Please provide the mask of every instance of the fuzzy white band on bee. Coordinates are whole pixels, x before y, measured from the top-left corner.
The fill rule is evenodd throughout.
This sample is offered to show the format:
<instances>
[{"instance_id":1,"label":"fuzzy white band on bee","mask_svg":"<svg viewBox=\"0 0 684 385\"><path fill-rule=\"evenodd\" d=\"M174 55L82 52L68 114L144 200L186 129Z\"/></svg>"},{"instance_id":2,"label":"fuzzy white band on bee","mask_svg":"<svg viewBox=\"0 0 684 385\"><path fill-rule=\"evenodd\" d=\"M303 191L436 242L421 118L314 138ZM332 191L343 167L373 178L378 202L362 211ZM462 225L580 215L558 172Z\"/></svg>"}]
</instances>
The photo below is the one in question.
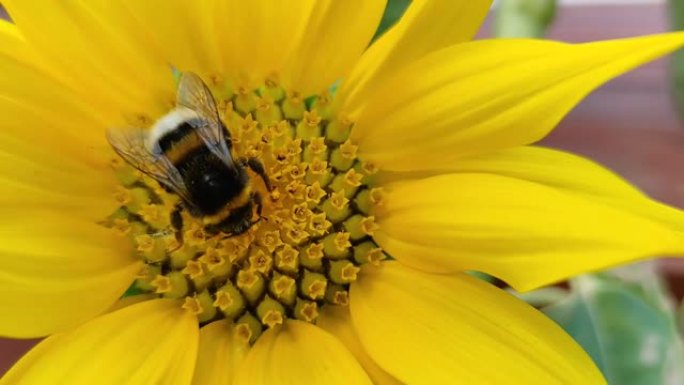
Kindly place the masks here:
<instances>
[{"instance_id":1,"label":"fuzzy white band on bee","mask_svg":"<svg viewBox=\"0 0 684 385\"><path fill-rule=\"evenodd\" d=\"M146 148L151 151L159 140L168 133L173 131L186 122L200 118L196 111L183 107L177 107L177 108L158 119L151 128L146 138Z\"/></svg>"}]
</instances>

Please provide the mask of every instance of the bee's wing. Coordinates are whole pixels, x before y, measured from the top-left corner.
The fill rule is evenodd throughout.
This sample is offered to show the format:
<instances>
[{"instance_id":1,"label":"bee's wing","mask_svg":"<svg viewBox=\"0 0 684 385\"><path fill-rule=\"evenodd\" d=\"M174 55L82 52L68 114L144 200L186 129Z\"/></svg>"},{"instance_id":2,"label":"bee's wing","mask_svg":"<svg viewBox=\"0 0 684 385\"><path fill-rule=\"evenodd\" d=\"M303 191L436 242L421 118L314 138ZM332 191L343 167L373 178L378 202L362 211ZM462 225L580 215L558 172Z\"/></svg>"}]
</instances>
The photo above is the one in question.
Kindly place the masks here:
<instances>
[{"instance_id":1,"label":"bee's wing","mask_svg":"<svg viewBox=\"0 0 684 385\"><path fill-rule=\"evenodd\" d=\"M168 188L179 196L190 209L194 207L191 200L189 199L190 195L180 173L175 167L162 153L162 151L158 144L153 144L151 151L148 147L145 130L137 128L132 128L128 129L107 129L107 139L115 151L127 162L132 166L151 177Z\"/></svg>"},{"instance_id":2,"label":"bee's wing","mask_svg":"<svg viewBox=\"0 0 684 385\"><path fill-rule=\"evenodd\" d=\"M204 82L196 74L189 72L184 72L181 77L177 94L177 105L193 110L199 115L200 119L188 122L195 128L212 152L220 158L229 166L234 166L233 160L226 140L230 141L230 137L221 124L215 101L211 92Z\"/></svg>"}]
</instances>

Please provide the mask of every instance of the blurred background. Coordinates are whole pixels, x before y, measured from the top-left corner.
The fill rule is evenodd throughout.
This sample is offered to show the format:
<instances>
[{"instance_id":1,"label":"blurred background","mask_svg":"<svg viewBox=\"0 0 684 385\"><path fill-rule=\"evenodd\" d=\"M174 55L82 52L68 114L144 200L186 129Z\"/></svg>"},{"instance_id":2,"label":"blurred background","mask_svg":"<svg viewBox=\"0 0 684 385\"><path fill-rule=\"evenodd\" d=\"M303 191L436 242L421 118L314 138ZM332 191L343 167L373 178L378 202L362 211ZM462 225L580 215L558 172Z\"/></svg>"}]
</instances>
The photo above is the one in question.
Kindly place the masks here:
<instances>
[{"instance_id":1,"label":"blurred background","mask_svg":"<svg viewBox=\"0 0 684 385\"><path fill-rule=\"evenodd\" d=\"M684 351L681 337L683 312L680 304L684 295L684 260L665 259L578 278L558 286L525 295L524 299L538 307L565 328L592 356L612 385L684 384ZM549 137L543 141L543 145L566 150L586 156L612 169L657 199L684 209L684 80L684 53L650 64L613 81L595 92L579 105ZM627 0L499 0L477 38L504 37L540 37L569 42L582 42L657 33L684 28L684 1ZM0 376L36 341L0 340ZM390 0L379 34L397 20L411 0ZM0 17L8 17L0 5Z\"/></svg>"}]
</instances>

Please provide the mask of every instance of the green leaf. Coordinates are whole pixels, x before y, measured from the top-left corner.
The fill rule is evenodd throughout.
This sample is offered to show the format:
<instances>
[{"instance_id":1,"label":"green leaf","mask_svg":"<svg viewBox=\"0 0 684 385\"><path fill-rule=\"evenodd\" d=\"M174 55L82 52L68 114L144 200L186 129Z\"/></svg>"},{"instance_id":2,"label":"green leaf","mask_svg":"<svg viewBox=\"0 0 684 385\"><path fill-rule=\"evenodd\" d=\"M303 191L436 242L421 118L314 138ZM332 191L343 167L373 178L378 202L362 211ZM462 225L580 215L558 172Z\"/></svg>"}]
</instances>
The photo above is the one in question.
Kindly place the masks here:
<instances>
[{"instance_id":1,"label":"green leaf","mask_svg":"<svg viewBox=\"0 0 684 385\"><path fill-rule=\"evenodd\" d=\"M679 117L684 120L684 50L680 50L672 54L670 69L671 75L670 83L672 88ZM675 31L684 29L684 0L669 0L669 10L668 14L670 17L671 30L675 30Z\"/></svg>"},{"instance_id":2,"label":"green leaf","mask_svg":"<svg viewBox=\"0 0 684 385\"><path fill-rule=\"evenodd\" d=\"M531 305L537 308L541 308L553 304L558 303L569 295L568 291L559 287L551 286L532 291L531 292L519 293L512 291L511 293Z\"/></svg>"},{"instance_id":3,"label":"green leaf","mask_svg":"<svg viewBox=\"0 0 684 385\"><path fill-rule=\"evenodd\" d=\"M382 18L379 26L373 39L374 40L380 36L388 29L396 23L401 17L410 4L411 0L388 0L385 11Z\"/></svg>"},{"instance_id":4,"label":"green leaf","mask_svg":"<svg viewBox=\"0 0 684 385\"><path fill-rule=\"evenodd\" d=\"M494 25L495 35L499 37L518 37L516 38L531 37L540 38L544 36L548 28L554 19L556 12L556 0L501 0L497 11Z\"/></svg>"},{"instance_id":5,"label":"green leaf","mask_svg":"<svg viewBox=\"0 0 684 385\"><path fill-rule=\"evenodd\" d=\"M668 297L652 265L643 264L610 273L582 276L571 281L571 294L558 302L541 310L559 324L588 352L611 385L634 385L679 384L684 383L684 350L676 326L674 313Z\"/></svg>"},{"instance_id":6,"label":"green leaf","mask_svg":"<svg viewBox=\"0 0 684 385\"><path fill-rule=\"evenodd\" d=\"M145 291L141 289L137 286L136 282L134 282L126 291L122 296L122 298L130 297L133 296L145 293Z\"/></svg>"}]
</instances>

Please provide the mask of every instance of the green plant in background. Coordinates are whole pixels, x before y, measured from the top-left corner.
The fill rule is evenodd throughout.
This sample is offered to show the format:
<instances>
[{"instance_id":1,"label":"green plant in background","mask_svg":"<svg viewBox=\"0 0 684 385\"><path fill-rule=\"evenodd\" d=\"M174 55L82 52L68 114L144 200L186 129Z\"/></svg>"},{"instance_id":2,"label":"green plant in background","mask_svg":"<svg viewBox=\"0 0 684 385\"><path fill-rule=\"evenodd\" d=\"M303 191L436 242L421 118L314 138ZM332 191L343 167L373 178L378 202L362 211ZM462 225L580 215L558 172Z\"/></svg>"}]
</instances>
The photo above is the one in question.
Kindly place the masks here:
<instances>
[{"instance_id":1,"label":"green plant in background","mask_svg":"<svg viewBox=\"0 0 684 385\"><path fill-rule=\"evenodd\" d=\"M495 34L499 37L543 37L548 27L555 18L556 10L556 0L503 0L499 2L499 9L495 20L494 27Z\"/></svg>"},{"instance_id":2,"label":"green plant in background","mask_svg":"<svg viewBox=\"0 0 684 385\"><path fill-rule=\"evenodd\" d=\"M637 385L684 384L684 357L681 339L677 328L672 304L653 263L645 263L614 270L610 272L584 276L571 280L569 294L563 299L542 308L544 312L558 323L581 344L592 357L611 385Z\"/></svg>"},{"instance_id":3,"label":"green plant in background","mask_svg":"<svg viewBox=\"0 0 684 385\"><path fill-rule=\"evenodd\" d=\"M374 40L378 38L381 35L389 28L395 24L403 14L412 1L410 0L388 0L386 8L380 23L373 39Z\"/></svg>"},{"instance_id":4,"label":"green plant in background","mask_svg":"<svg viewBox=\"0 0 684 385\"><path fill-rule=\"evenodd\" d=\"M675 102L677 107L676 109L681 119L684 120L684 50L680 50L672 55L671 70L671 85ZM684 30L684 0L669 0L669 12L672 30Z\"/></svg>"}]
</instances>

